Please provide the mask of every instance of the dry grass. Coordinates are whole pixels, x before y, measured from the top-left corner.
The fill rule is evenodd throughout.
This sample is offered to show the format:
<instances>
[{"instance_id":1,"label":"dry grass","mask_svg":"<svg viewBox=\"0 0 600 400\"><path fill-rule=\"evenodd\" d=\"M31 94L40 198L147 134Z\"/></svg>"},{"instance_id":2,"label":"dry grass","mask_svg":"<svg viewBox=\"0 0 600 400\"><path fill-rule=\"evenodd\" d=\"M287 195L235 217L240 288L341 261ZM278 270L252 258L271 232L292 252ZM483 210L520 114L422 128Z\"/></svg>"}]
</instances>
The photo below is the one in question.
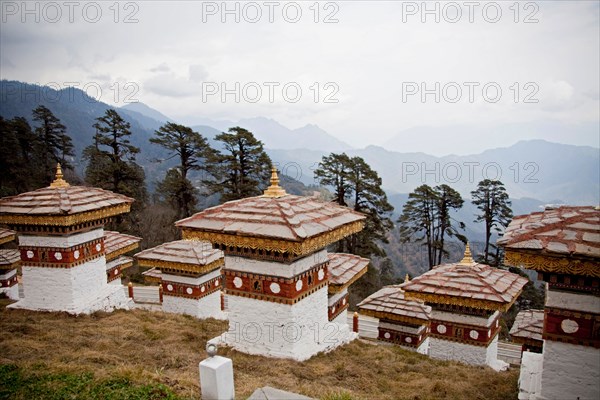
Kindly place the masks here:
<instances>
[{"instance_id":1,"label":"dry grass","mask_svg":"<svg viewBox=\"0 0 600 400\"><path fill-rule=\"evenodd\" d=\"M137 310L77 317L56 313L41 313L4 309L8 301L0 300L0 364L16 364L23 371L43 369L49 373L75 373L94 372L94 379L125 378L138 384L163 383L183 398L199 398L198 363L205 357L204 348L207 340L225 331L228 323L214 320L200 321L190 317ZM221 349L220 354L233 359L237 398L244 399L257 388L267 385L300 393L317 398L334 399L478 399L516 399L518 370L497 373L487 368L471 367L456 363L435 361L423 356L392 346L377 345L356 341L328 354L320 354L303 363L247 355L228 349Z\"/></svg>"}]
</instances>

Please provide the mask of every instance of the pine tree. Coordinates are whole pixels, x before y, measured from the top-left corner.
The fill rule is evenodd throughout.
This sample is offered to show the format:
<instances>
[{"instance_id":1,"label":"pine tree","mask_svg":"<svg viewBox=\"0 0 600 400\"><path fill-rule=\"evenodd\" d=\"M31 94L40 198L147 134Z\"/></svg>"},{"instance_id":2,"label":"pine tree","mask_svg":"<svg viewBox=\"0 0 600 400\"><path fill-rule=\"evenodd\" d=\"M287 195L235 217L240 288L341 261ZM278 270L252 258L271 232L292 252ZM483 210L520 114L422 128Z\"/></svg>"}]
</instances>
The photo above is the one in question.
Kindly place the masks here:
<instances>
[{"instance_id":1,"label":"pine tree","mask_svg":"<svg viewBox=\"0 0 600 400\"><path fill-rule=\"evenodd\" d=\"M143 170L135 161L135 157L139 152L139 148L131 145L129 139L131 135L130 126L115 110L109 109L104 116L97 118L98 123L94 124L96 131L94 138L94 144L84 148L84 157L88 162L85 172L86 182L94 186L136 198L135 209L142 208L148 198L145 186L145 175Z\"/></svg>"},{"instance_id":2,"label":"pine tree","mask_svg":"<svg viewBox=\"0 0 600 400\"><path fill-rule=\"evenodd\" d=\"M502 181L486 179L479 182L477 189L471 192L472 198L472 202L482 213L475 218L474 222L484 222L486 239L484 248L483 263L487 264L491 263L495 265L499 265L499 261L496 256L493 261L490 258L490 250L497 247L490 243L491 239L492 231L500 233L507 227L512 218L511 202Z\"/></svg>"},{"instance_id":3,"label":"pine tree","mask_svg":"<svg viewBox=\"0 0 600 400\"><path fill-rule=\"evenodd\" d=\"M338 251L347 252L365 257L373 255L384 257L386 253L377 242L387 243L386 232L394 226L389 217L394 208L388 203L386 194L381 187L382 181L376 172L360 157L349 158L345 153L339 154L332 153L328 156L324 156L315 172L315 176L321 185L333 187L334 193L334 201L338 204L344 206L350 206L356 211L366 214L365 228L358 233L338 242Z\"/></svg>"},{"instance_id":4,"label":"pine tree","mask_svg":"<svg viewBox=\"0 0 600 400\"><path fill-rule=\"evenodd\" d=\"M151 138L150 142L161 146L171 152L170 158L178 156L180 162L176 170L169 170L164 180L159 184L158 189L176 208L178 218L184 218L191 215L197 202L196 196L197 192L188 177L189 172L205 168L206 158L210 157L211 149L204 137L190 128L185 126L169 122L155 131L155 137Z\"/></svg>"},{"instance_id":5,"label":"pine tree","mask_svg":"<svg viewBox=\"0 0 600 400\"><path fill-rule=\"evenodd\" d=\"M220 193L222 202L229 201L262 194L263 190L267 186L270 177L271 161L264 150L263 143L255 138L253 134L245 129L239 127L229 128L229 133L222 133L216 136L215 140L222 143L223 150L213 150L208 157L206 168L212 179L208 179L203 182L209 189L210 193Z\"/></svg>"},{"instance_id":6,"label":"pine tree","mask_svg":"<svg viewBox=\"0 0 600 400\"><path fill-rule=\"evenodd\" d=\"M345 153L339 154L332 153L328 156L324 156L318 167L314 172L315 176L321 185L333 187L335 202L341 205L347 206L346 199L350 194L351 190L348 180L348 177L350 173L349 168L351 163L350 159Z\"/></svg>"},{"instance_id":7,"label":"pine tree","mask_svg":"<svg viewBox=\"0 0 600 400\"><path fill-rule=\"evenodd\" d=\"M416 188L409 196L408 202L404 205L402 214L398 221L400 225L400 236L403 243L415 241L423 243L427 250L429 270L435 265L441 264L442 256L449 254L445 248L445 237L456 237L465 243L466 238L458 232L457 228L453 225L450 210L456 210L462 207L463 201L459 193L447 185L442 185L432 188L425 184ZM458 228L464 229L464 223L458 221Z\"/></svg>"},{"instance_id":8,"label":"pine tree","mask_svg":"<svg viewBox=\"0 0 600 400\"><path fill-rule=\"evenodd\" d=\"M462 208L464 201L458 192L446 184L434 187L438 199L437 204L437 228L435 234L435 242L437 249L437 265L442 264L442 256L447 256L448 252L445 248L445 236L452 237L456 236L462 242L466 243L466 237L458 232L456 228L452 223L452 219L450 215L450 211ZM462 222L458 222L458 227L464 231L466 225Z\"/></svg>"},{"instance_id":9,"label":"pine tree","mask_svg":"<svg viewBox=\"0 0 600 400\"><path fill-rule=\"evenodd\" d=\"M37 155L45 170L45 175L44 184L50 184L54 177L54 168L59 161L64 169L73 169L66 157L74 156L72 140L66 133L66 128L54 114L46 107L40 104L33 112L33 120L41 124L35 128L35 133L38 138L37 144L38 144Z\"/></svg>"}]
</instances>

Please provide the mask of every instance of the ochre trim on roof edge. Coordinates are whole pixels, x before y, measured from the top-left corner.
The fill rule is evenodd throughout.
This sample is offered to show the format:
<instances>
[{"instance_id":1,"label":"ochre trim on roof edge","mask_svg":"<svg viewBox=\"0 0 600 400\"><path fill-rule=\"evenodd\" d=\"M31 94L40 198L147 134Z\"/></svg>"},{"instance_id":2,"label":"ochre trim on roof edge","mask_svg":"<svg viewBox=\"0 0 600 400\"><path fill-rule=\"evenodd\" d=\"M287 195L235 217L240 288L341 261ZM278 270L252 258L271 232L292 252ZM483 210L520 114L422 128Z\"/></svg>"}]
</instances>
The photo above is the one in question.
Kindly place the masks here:
<instances>
[{"instance_id":1,"label":"ochre trim on roof edge","mask_svg":"<svg viewBox=\"0 0 600 400\"><path fill-rule=\"evenodd\" d=\"M70 226L92 221L94 221L130 212L131 203L126 203L108 207L102 209L69 215L34 215L8 214L0 215L0 223L11 225L61 226Z\"/></svg>"},{"instance_id":2,"label":"ochre trim on roof edge","mask_svg":"<svg viewBox=\"0 0 600 400\"><path fill-rule=\"evenodd\" d=\"M135 257L140 267L152 267L160 269L163 273L174 273L176 274L181 272L185 273L202 274L218 269L224 265L224 259L222 258L216 260L205 265L186 263L168 262L151 259L146 259Z\"/></svg>"},{"instance_id":3,"label":"ochre trim on roof edge","mask_svg":"<svg viewBox=\"0 0 600 400\"><path fill-rule=\"evenodd\" d=\"M401 316L391 313L371 310L362 308L359 305L359 313L365 315L380 319L385 319L400 322L418 325L430 325L430 319L423 319L412 317Z\"/></svg>"},{"instance_id":4,"label":"ochre trim on roof edge","mask_svg":"<svg viewBox=\"0 0 600 400\"><path fill-rule=\"evenodd\" d=\"M455 305L472 308L506 312L512 305L522 292L522 289L514 296L511 302L507 303L503 303L478 299L467 298L455 296L408 291L405 289L404 296L406 300L420 300L427 303Z\"/></svg>"},{"instance_id":5,"label":"ochre trim on roof edge","mask_svg":"<svg viewBox=\"0 0 600 400\"><path fill-rule=\"evenodd\" d=\"M214 244L224 245L228 247L237 247L279 252L293 254L299 256L309 254L317 250L321 249L350 235L361 231L365 225L363 220L350 223L333 230L304 240L300 242L280 239L246 236L218 232L202 231L196 230L192 228L182 227L182 238L185 240L195 239L196 240L206 240Z\"/></svg>"},{"instance_id":6,"label":"ochre trim on roof edge","mask_svg":"<svg viewBox=\"0 0 600 400\"><path fill-rule=\"evenodd\" d=\"M340 285L334 284L330 282L329 286L328 287L328 293L331 294L338 293L342 291L350 286L364 275L368 270L368 265L370 264L368 264L356 274L347 282L344 284ZM332 271L330 268L330 278L329 278L331 281L331 275Z\"/></svg>"},{"instance_id":7,"label":"ochre trim on roof edge","mask_svg":"<svg viewBox=\"0 0 600 400\"><path fill-rule=\"evenodd\" d=\"M534 254L508 249L506 249L505 256L505 264L516 266L523 266L530 269L542 272L546 272L563 274L589 276L591 277L600 278L600 267L597 262L562 256L550 256L539 254Z\"/></svg>"}]
</instances>

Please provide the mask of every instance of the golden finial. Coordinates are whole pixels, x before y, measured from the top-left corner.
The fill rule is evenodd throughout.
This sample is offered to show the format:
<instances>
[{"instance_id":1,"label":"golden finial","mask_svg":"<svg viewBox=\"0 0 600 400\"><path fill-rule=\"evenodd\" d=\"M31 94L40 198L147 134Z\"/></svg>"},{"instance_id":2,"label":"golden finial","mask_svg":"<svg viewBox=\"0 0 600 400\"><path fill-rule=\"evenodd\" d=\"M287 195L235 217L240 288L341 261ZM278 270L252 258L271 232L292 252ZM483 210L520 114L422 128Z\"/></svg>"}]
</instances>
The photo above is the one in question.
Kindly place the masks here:
<instances>
[{"instance_id":1,"label":"golden finial","mask_svg":"<svg viewBox=\"0 0 600 400\"><path fill-rule=\"evenodd\" d=\"M271 170L272 174L270 179L271 185L264 192L263 197L269 197L274 198L281 197L287 195L284 189L279 186L279 180L277 172L277 169L273 166Z\"/></svg>"},{"instance_id":2,"label":"golden finial","mask_svg":"<svg viewBox=\"0 0 600 400\"><path fill-rule=\"evenodd\" d=\"M55 179L50 185L50 187L55 188L61 188L70 187L69 183L64 180L63 177L62 169L60 163L57 163Z\"/></svg>"},{"instance_id":3,"label":"golden finial","mask_svg":"<svg viewBox=\"0 0 600 400\"><path fill-rule=\"evenodd\" d=\"M474 262L470 249L468 242L467 241L463 258L460 262L460 264L470 264Z\"/></svg>"},{"instance_id":4,"label":"golden finial","mask_svg":"<svg viewBox=\"0 0 600 400\"><path fill-rule=\"evenodd\" d=\"M410 274L406 273L404 282L409 282L410 280L409 275Z\"/></svg>"}]
</instances>

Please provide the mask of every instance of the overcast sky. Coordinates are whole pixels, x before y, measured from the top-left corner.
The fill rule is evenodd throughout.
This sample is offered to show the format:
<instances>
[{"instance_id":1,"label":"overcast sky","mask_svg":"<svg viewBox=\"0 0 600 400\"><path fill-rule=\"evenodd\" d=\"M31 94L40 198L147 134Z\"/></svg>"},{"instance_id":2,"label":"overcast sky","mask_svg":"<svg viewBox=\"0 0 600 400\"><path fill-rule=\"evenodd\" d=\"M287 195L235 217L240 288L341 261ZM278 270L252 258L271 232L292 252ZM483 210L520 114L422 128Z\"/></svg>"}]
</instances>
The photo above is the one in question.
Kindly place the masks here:
<instances>
[{"instance_id":1,"label":"overcast sky","mask_svg":"<svg viewBox=\"0 0 600 400\"><path fill-rule=\"evenodd\" d=\"M364 1L306 2L227 2L228 14L220 2L168 2L164 1L51 3L29 2L25 11L22 1L3 1L0 38L1 78L42 84L76 82L94 96L97 85L102 86L102 100L115 105L136 99L179 121L192 124L203 118L234 120L258 116L270 117L293 129L312 123L354 146L381 145L406 129L424 127L449 127L450 135L407 137L407 150L441 154L450 153L465 154L491 147L508 146L523 138L539 138L565 143L599 146L599 1L477 2L427 3L431 13L424 13L421 2ZM514 128L501 135L485 134L509 123ZM558 130L530 128L539 124L560 126ZM455 134L456 126L472 127L462 136Z\"/></svg>"}]
</instances>

